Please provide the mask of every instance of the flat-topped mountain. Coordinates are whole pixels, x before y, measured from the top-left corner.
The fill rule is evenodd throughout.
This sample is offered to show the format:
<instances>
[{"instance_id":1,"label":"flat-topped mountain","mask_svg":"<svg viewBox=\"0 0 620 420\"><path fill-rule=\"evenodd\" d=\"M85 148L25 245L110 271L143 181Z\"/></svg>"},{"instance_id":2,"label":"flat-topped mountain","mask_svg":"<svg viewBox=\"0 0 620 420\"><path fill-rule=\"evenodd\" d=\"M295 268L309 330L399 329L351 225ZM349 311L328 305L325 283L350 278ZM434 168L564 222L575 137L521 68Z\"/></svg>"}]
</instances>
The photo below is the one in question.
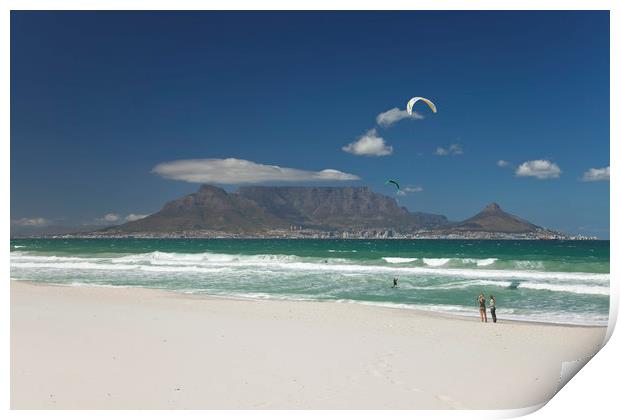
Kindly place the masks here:
<instances>
[{"instance_id":1,"label":"flat-topped mountain","mask_svg":"<svg viewBox=\"0 0 620 420\"><path fill-rule=\"evenodd\" d=\"M108 231L131 232L165 232L187 230L211 230L242 233L255 233L271 229L280 229L292 226L325 230L370 229L375 228L408 230L446 225L448 221L445 216L421 213L410 213L405 207L399 207L394 199L371 191L368 187L268 187L262 186L242 187L231 194L220 188L203 184L197 192L167 203L160 211L145 218L108 229Z\"/></svg>"},{"instance_id":2,"label":"flat-topped mountain","mask_svg":"<svg viewBox=\"0 0 620 420\"><path fill-rule=\"evenodd\" d=\"M319 228L323 227L344 229L349 228L392 228L409 229L417 227L445 225L448 221L444 216L419 213L410 213L405 207L399 207L393 198L373 192L367 187L275 187L252 186L239 188L237 192L240 196L250 199L276 216L296 225Z\"/></svg>"},{"instance_id":3,"label":"flat-topped mountain","mask_svg":"<svg viewBox=\"0 0 620 420\"><path fill-rule=\"evenodd\" d=\"M503 211L497 203L492 203L487 206L479 213L472 217L464 221L451 226L450 229L453 230L464 231L514 233L529 233L544 230L544 229L516 216Z\"/></svg>"}]
</instances>

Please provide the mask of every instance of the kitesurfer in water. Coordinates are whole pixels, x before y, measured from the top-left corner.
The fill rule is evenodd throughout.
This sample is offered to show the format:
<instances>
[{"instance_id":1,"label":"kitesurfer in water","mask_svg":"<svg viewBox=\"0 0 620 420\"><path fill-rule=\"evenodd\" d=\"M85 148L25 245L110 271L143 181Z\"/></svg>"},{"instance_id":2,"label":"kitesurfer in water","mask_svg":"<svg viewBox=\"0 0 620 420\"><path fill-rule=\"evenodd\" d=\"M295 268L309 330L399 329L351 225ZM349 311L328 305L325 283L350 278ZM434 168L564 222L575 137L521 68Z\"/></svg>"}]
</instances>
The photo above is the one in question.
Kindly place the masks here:
<instances>
[{"instance_id":1,"label":"kitesurfer in water","mask_svg":"<svg viewBox=\"0 0 620 420\"><path fill-rule=\"evenodd\" d=\"M398 288L398 280L397 278L393 278L393 284L392 288Z\"/></svg>"}]
</instances>

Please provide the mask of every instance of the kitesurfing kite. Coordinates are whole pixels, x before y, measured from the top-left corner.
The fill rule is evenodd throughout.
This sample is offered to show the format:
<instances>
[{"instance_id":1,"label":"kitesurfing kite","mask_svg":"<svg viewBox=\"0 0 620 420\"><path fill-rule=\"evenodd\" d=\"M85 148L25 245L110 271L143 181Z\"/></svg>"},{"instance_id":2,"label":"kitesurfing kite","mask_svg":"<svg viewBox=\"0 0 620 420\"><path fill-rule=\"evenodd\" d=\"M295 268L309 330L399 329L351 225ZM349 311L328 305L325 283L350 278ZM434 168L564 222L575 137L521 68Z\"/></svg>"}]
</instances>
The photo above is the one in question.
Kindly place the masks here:
<instances>
[{"instance_id":1,"label":"kitesurfing kite","mask_svg":"<svg viewBox=\"0 0 620 420\"><path fill-rule=\"evenodd\" d=\"M412 97L407 104L407 111L409 115L412 115L413 111L412 110L415 103L419 101L422 101L428 105L431 110L435 113L437 112L437 109L433 102L432 102L428 99L421 97Z\"/></svg>"},{"instance_id":2,"label":"kitesurfing kite","mask_svg":"<svg viewBox=\"0 0 620 420\"><path fill-rule=\"evenodd\" d=\"M400 191L400 186L398 182L394 180L390 179L385 182L386 185L390 183L395 185L398 191Z\"/></svg>"}]
</instances>

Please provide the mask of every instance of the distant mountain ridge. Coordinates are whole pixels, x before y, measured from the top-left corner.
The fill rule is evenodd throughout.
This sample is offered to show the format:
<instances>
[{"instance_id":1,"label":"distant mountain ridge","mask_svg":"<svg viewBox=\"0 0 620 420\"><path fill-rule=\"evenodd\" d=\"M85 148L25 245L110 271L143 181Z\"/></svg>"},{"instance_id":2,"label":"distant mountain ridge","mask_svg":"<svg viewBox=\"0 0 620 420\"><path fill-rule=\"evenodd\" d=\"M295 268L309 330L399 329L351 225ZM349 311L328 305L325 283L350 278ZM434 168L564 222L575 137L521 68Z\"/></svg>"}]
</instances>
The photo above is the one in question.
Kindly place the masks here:
<instances>
[{"instance_id":1,"label":"distant mountain ridge","mask_svg":"<svg viewBox=\"0 0 620 420\"><path fill-rule=\"evenodd\" d=\"M400 207L394 198L373 192L367 187L280 187L252 186L240 187L236 192L228 192L212 185L202 185L198 191L168 202L159 211L144 218L119 225L99 228L85 226L72 228L51 226L39 228L40 232L32 230L19 231L11 229L12 236L43 236L68 234L77 236L84 234L93 237L146 235L145 237L173 237L177 235L196 234L202 237L221 233L228 237L305 237L319 233L319 237L333 237L333 232L342 232L342 237L390 237L388 233L425 238L534 238L550 239L568 237L566 235L543 228L502 210L497 203L491 203L478 214L461 222L450 222L444 215L410 212L404 207ZM306 236L295 234L301 231L307 232Z\"/></svg>"},{"instance_id":2,"label":"distant mountain ridge","mask_svg":"<svg viewBox=\"0 0 620 420\"><path fill-rule=\"evenodd\" d=\"M240 233L257 233L272 229L284 229L294 226L323 230L372 229L394 229L407 230L443 226L449 223L446 216L422 213L411 213L405 208L399 207L394 199L371 191L368 187L272 187L260 186L242 187L232 194L212 185L202 185L197 192L166 203L160 211L145 218L108 229L108 231L129 232L164 232L194 230L210 230Z\"/></svg>"}]
</instances>

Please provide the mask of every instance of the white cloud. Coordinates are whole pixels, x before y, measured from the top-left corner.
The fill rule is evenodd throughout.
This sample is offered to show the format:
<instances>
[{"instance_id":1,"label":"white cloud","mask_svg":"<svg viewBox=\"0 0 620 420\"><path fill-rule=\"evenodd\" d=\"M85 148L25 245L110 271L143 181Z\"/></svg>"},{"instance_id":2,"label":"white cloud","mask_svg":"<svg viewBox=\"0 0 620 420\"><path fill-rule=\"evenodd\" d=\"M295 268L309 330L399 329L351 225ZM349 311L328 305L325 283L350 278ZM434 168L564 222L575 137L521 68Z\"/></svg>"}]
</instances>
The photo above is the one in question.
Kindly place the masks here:
<instances>
[{"instance_id":1,"label":"white cloud","mask_svg":"<svg viewBox=\"0 0 620 420\"><path fill-rule=\"evenodd\" d=\"M497 166L502 167L506 167L510 165L510 163L508 161L504 160L498 160L497 162Z\"/></svg>"},{"instance_id":2,"label":"white cloud","mask_svg":"<svg viewBox=\"0 0 620 420\"><path fill-rule=\"evenodd\" d=\"M282 167L274 165L266 165L235 158L226 159L202 159L180 160L160 163L153 168L153 172L165 178L195 183L238 184L251 184L267 182L334 181L345 181L360 180L358 176L333 169L325 169L321 171L311 171Z\"/></svg>"},{"instance_id":3,"label":"white cloud","mask_svg":"<svg viewBox=\"0 0 620 420\"><path fill-rule=\"evenodd\" d=\"M149 216L149 214L134 214L132 213L126 216L125 217L125 221L129 222L139 220Z\"/></svg>"},{"instance_id":4,"label":"white cloud","mask_svg":"<svg viewBox=\"0 0 620 420\"><path fill-rule=\"evenodd\" d=\"M95 223L101 225L107 225L118 222L121 218L120 214L114 213L106 213L102 217L95 219Z\"/></svg>"},{"instance_id":5,"label":"white cloud","mask_svg":"<svg viewBox=\"0 0 620 420\"><path fill-rule=\"evenodd\" d=\"M98 225L109 225L127 222L138 220L144 218L150 214L136 214L132 213L125 216L122 216L120 213L110 212L99 218L97 218L91 223Z\"/></svg>"},{"instance_id":6,"label":"white cloud","mask_svg":"<svg viewBox=\"0 0 620 420\"><path fill-rule=\"evenodd\" d=\"M415 193L422 192L423 188L419 186L406 186L398 191L396 195L404 196L411 193Z\"/></svg>"},{"instance_id":7,"label":"white cloud","mask_svg":"<svg viewBox=\"0 0 620 420\"><path fill-rule=\"evenodd\" d=\"M108 213L104 215L103 220L109 222L115 222L119 220L120 218L121 217L117 214L113 213Z\"/></svg>"},{"instance_id":8,"label":"white cloud","mask_svg":"<svg viewBox=\"0 0 620 420\"><path fill-rule=\"evenodd\" d=\"M50 221L44 218L40 217L36 218L24 218L12 220L11 221L12 224L17 226L34 227L38 227L45 226L50 224Z\"/></svg>"},{"instance_id":9,"label":"white cloud","mask_svg":"<svg viewBox=\"0 0 620 420\"><path fill-rule=\"evenodd\" d=\"M442 156L453 155L460 155L464 153L461 146L458 144L451 144L450 146L446 148L442 147L437 147L436 151L433 153L436 155Z\"/></svg>"},{"instance_id":10,"label":"white cloud","mask_svg":"<svg viewBox=\"0 0 620 420\"><path fill-rule=\"evenodd\" d=\"M596 168L591 168L586 171L583 175L581 179L583 181L589 182L600 181L610 181L610 167Z\"/></svg>"},{"instance_id":11,"label":"white cloud","mask_svg":"<svg viewBox=\"0 0 620 420\"><path fill-rule=\"evenodd\" d=\"M538 179L545 179L558 178L562 172L557 164L547 160L533 160L531 161L527 161L519 165L515 173L518 176L527 176L534 177Z\"/></svg>"},{"instance_id":12,"label":"white cloud","mask_svg":"<svg viewBox=\"0 0 620 420\"><path fill-rule=\"evenodd\" d=\"M410 115L406 110L402 110L395 107L379 114L376 118L377 124L383 127L387 127L401 120L406 119L412 119L419 120L425 118L420 114L414 112Z\"/></svg>"},{"instance_id":13,"label":"white cloud","mask_svg":"<svg viewBox=\"0 0 620 420\"><path fill-rule=\"evenodd\" d=\"M356 155L375 156L382 156L391 155L393 151L393 146L387 146L383 138L377 135L377 130L373 128L374 129L369 130L356 141L342 147L342 151Z\"/></svg>"}]
</instances>

